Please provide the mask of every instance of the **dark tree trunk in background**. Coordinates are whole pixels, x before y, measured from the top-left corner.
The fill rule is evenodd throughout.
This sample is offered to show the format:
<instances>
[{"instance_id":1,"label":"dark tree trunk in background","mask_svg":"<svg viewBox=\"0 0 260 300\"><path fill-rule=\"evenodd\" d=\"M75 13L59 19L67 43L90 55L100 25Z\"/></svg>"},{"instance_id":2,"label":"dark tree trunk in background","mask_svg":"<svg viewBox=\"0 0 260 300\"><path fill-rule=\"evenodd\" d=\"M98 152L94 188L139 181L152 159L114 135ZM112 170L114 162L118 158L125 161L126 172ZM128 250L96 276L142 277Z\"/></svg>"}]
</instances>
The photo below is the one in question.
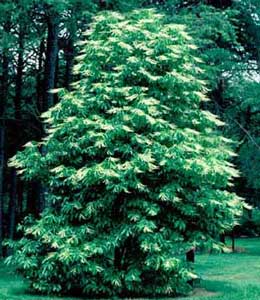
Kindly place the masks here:
<instances>
[{"instance_id":1,"label":"dark tree trunk in background","mask_svg":"<svg viewBox=\"0 0 260 300\"><path fill-rule=\"evenodd\" d=\"M56 66L55 79L54 88L57 88L59 84L59 56L57 53ZM53 100L53 104L57 104L58 102L59 96L58 98L58 93L54 93L53 98L54 96Z\"/></svg>"},{"instance_id":2,"label":"dark tree trunk in background","mask_svg":"<svg viewBox=\"0 0 260 300\"><path fill-rule=\"evenodd\" d=\"M17 209L16 220L16 224L17 224L22 220L24 216L23 217L24 212L23 208L24 194L24 184L18 177L17 188Z\"/></svg>"},{"instance_id":3,"label":"dark tree trunk in background","mask_svg":"<svg viewBox=\"0 0 260 300\"><path fill-rule=\"evenodd\" d=\"M20 32L18 42L18 57L17 66L16 83L15 96L14 100L15 110L15 115L16 119L21 119L21 106L22 88L23 72L23 68L24 60L23 62L24 48L24 44L23 27L20 27Z\"/></svg>"},{"instance_id":4,"label":"dark tree trunk in background","mask_svg":"<svg viewBox=\"0 0 260 300\"><path fill-rule=\"evenodd\" d=\"M4 224L3 220L4 214L3 215L4 195L4 180L5 158L5 138L6 134L5 129L5 123L3 119L0 122L0 257L3 256L3 248L2 243L4 234L3 231L3 224ZM4 119L5 111L5 106L7 101L8 91L8 84L9 78L8 74L9 64L8 48L4 48L2 56L2 71L1 78L0 101L0 118ZM9 33L11 29L11 25L9 21L4 24L4 32Z\"/></svg>"},{"instance_id":5,"label":"dark tree trunk in background","mask_svg":"<svg viewBox=\"0 0 260 300\"><path fill-rule=\"evenodd\" d=\"M55 87L55 81L56 71L58 52L58 46L59 24L59 16L55 14L51 14L53 15L46 15L47 21L48 32L47 41L46 58L45 63L44 80L45 82L44 101L44 110L46 110L53 106L54 102L54 96L52 93L48 92Z\"/></svg>"},{"instance_id":6,"label":"dark tree trunk in background","mask_svg":"<svg viewBox=\"0 0 260 300\"><path fill-rule=\"evenodd\" d=\"M42 78L43 62L43 58L45 50L45 42L43 38L40 43L38 61L37 80L37 108L39 112L43 112L44 110L44 103L43 105L44 96L43 98L44 91L42 87L43 85Z\"/></svg>"},{"instance_id":7,"label":"dark tree trunk in background","mask_svg":"<svg viewBox=\"0 0 260 300\"><path fill-rule=\"evenodd\" d=\"M14 238L15 230L16 211L17 199L17 175L15 169L12 169L11 172L10 194L9 206L8 211L9 222L8 227L8 235L9 239L13 239Z\"/></svg>"},{"instance_id":8,"label":"dark tree trunk in background","mask_svg":"<svg viewBox=\"0 0 260 300\"><path fill-rule=\"evenodd\" d=\"M235 252L235 235L234 228L231 233L232 247L232 252Z\"/></svg>"},{"instance_id":9,"label":"dark tree trunk in background","mask_svg":"<svg viewBox=\"0 0 260 300\"><path fill-rule=\"evenodd\" d=\"M195 263L195 248L191 248L190 250L186 252L186 261L189 263ZM187 282L193 287L194 285L194 279L192 279Z\"/></svg>"},{"instance_id":10,"label":"dark tree trunk in background","mask_svg":"<svg viewBox=\"0 0 260 300\"><path fill-rule=\"evenodd\" d=\"M217 87L213 90L211 94L212 94L212 98L214 99L215 107L215 113L220 116L223 114L224 102L223 94L224 90L224 80L220 78L218 82Z\"/></svg>"},{"instance_id":11,"label":"dark tree trunk in background","mask_svg":"<svg viewBox=\"0 0 260 300\"><path fill-rule=\"evenodd\" d=\"M58 45L59 29L59 16L54 12L50 9L49 11L47 8L46 15L46 19L48 31L47 38L47 46L45 55L44 82L44 91L43 106L43 110L46 111L54 105L54 94L50 92L55 86L56 72L58 55L59 49ZM40 183L39 190L39 210L43 211L48 204L46 202L46 195L47 191L45 187ZM45 154L45 150L43 146L41 150L43 156Z\"/></svg>"},{"instance_id":12,"label":"dark tree trunk in background","mask_svg":"<svg viewBox=\"0 0 260 300\"><path fill-rule=\"evenodd\" d=\"M40 213L41 212L45 209L47 204L46 201L46 197L47 191L45 186L43 186L40 182L38 185L38 191L36 200L37 206L37 211L38 209ZM43 154L45 154L44 151L46 150L42 149L41 150Z\"/></svg>"},{"instance_id":13,"label":"dark tree trunk in background","mask_svg":"<svg viewBox=\"0 0 260 300\"><path fill-rule=\"evenodd\" d=\"M70 85L72 81L72 74L74 61L75 53L74 46L74 42L72 37L70 37L64 50L66 64L65 77L64 85L66 89L70 90Z\"/></svg>"},{"instance_id":14,"label":"dark tree trunk in background","mask_svg":"<svg viewBox=\"0 0 260 300\"><path fill-rule=\"evenodd\" d=\"M39 212L41 212L43 208L41 205L42 205L40 202L41 199L39 193L40 195L41 189L42 189L40 184L37 182L31 182L29 186L28 187L27 202L26 211L26 215L31 214L35 216L39 216Z\"/></svg>"},{"instance_id":15,"label":"dark tree trunk in background","mask_svg":"<svg viewBox=\"0 0 260 300\"><path fill-rule=\"evenodd\" d=\"M221 233L223 234L220 234L219 239L221 243L226 244L226 238L225 233ZM222 249L221 252L224 253L224 249Z\"/></svg>"}]
</instances>

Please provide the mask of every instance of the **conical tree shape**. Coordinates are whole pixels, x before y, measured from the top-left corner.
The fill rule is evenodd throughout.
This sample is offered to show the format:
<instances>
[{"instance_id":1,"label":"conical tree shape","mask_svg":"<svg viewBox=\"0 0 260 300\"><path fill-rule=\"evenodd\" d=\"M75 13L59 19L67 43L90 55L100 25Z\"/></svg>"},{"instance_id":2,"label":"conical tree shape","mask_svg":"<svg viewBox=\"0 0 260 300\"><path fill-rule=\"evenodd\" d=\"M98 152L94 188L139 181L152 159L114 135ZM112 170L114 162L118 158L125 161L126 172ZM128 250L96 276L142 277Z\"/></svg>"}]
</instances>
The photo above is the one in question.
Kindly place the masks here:
<instances>
[{"instance_id":1,"label":"conical tree shape","mask_svg":"<svg viewBox=\"0 0 260 300\"><path fill-rule=\"evenodd\" d=\"M189 280L194 276L183 261L185 254L191 247L200 245L213 246L218 235L232 225L242 206L239 197L225 190L237 174L228 160L232 154L229 148L230 141L220 136L216 126L222 124L215 116L201 109L201 101L205 100L205 84L199 79L201 70L198 66L201 62L193 54L195 46L183 26L165 23L163 17L152 10L140 10L127 15L106 12L96 17L84 43L80 43L83 49L75 69L82 78L73 85L73 92L59 91L62 101L45 114L47 134L42 143L46 150L43 156L39 151L39 144L31 143L13 159L12 165L17 167L26 179L38 178L47 186L50 207L38 221L23 226L24 237L14 246L16 252L9 261L15 262L26 277L30 279L32 288L41 292L71 293L78 291L89 296L103 296L174 295L187 292Z\"/></svg>"}]
</instances>

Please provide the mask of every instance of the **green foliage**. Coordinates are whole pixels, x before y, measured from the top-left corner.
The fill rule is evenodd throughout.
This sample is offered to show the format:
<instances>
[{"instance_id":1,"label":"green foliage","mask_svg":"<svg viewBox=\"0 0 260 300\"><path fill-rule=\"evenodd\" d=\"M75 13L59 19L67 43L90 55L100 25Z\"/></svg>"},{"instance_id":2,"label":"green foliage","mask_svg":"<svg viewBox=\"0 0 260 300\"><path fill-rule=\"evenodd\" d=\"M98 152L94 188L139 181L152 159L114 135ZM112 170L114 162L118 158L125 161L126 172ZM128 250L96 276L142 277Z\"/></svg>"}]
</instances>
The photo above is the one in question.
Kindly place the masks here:
<instances>
[{"instance_id":1,"label":"green foliage","mask_svg":"<svg viewBox=\"0 0 260 300\"><path fill-rule=\"evenodd\" d=\"M179 10L178 14L172 15L171 20L186 25L192 35L196 40L198 47L198 55L207 63L203 68L204 71L203 76L209 84L211 90L209 97L214 101L206 103L206 107L223 118L227 124L223 129L223 133L228 136L239 142L237 149L238 157L233 159L233 163L241 170L241 178L237 180L235 190L241 195L250 203L258 206L259 192L259 176L260 172L259 155L260 148L259 143L259 76L257 72L259 68L260 57L259 46L259 1L251 1L250 5L245 1L238 1L228 8L217 8L207 4L201 4L205 1L199 1L196 5L189 4ZM210 1L211 4L215 4L220 3L220 1Z\"/></svg>"},{"instance_id":2,"label":"green foliage","mask_svg":"<svg viewBox=\"0 0 260 300\"><path fill-rule=\"evenodd\" d=\"M242 207L240 199L226 189L239 174L228 161L233 154L230 148L230 141L219 135L218 126L223 124L212 114L201 109L201 102L205 100L205 83L201 80L199 59L193 54L195 46L183 25L165 24L163 17L152 10L139 10L126 15L106 12L97 16L86 36L86 40L80 43L83 48L74 71L80 76L80 80L74 83L72 93L59 88L61 102L44 114L47 134L40 144L30 143L12 159L11 165L19 169L25 179L31 180L36 178L46 185L48 192L48 201L51 205L42 215L40 219L35 221L27 219L21 228L25 237L12 245L16 252L7 261L17 265L22 274L30 280L32 288L38 292L64 294L79 291L89 296L161 296L187 293L190 288L187 281L195 277L183 260L185 252L194 246L218 247L217 236L232 226ZM43 144L44 154L39 150Z\"/></svg>"},{"instance_id":3,"label":"green foliage","mask_svg":"<svg viewBox=\"0 0 260 300\"><path fill-rule=\"evenodd\" d=\"M260 189L260 161L259 157L260 151L259 135L260 125L260 109L259 111L260 103L260 84L257 80L257 73L254 74L249 77L242 80L239 78L233 78L227 87L225 97L233 100L230 108L226 110L226 115L230 117L234 115L240 123L243 129L241 133L241 128L237 128L233 125L230 125L230 130L234 136L241 137L241 145L239 149L239 165L246 177L248 186L254 189Z\"/></svg>"},{"instance_id":4,"label":"green foliage","mask_svg":"<svg viewBox=\"0 0 260 300\"><path fill-rule=\"evenodd\" d=\"M238 12L234 9L221 10L205 4L199 4L192 7L184 8L176 15L172 17L173 21L186 25L192 35L196 39L196 43L198 47L198 51L200 56L206 64L204 67L205 73L204 75L209 84L211 89L216 89L220 80L224 74L226 75L230 73L240 59L239 55L240 46L237 40L237 36L236 27L237 23L236 19Z\"/></svg>"}]
</instances>

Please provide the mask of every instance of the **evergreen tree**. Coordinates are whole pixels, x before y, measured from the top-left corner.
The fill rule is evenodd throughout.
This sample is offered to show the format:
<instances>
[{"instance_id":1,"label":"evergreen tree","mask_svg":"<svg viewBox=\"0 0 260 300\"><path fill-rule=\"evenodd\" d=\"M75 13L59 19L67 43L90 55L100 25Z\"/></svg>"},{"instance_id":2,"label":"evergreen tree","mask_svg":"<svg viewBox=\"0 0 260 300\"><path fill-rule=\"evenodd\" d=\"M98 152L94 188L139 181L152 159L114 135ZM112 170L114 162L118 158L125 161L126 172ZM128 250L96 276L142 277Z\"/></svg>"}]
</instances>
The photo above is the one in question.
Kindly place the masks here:
<instances>
[{"instance_id":1,"label":"evergreen tree","mask_svg":"<svg viewBox=\"0 0 260 300\"><path fill-rule=\"evenodd\" d=\"M223 123L210 113L201 109L201 103L207 100L205 83L201 79L200 61L193 53L195 44L182 25L166 24L163 17L152 10L139 10L126 15L106 12L97 16L82 45L82 51L75 69L81 79L74 83L72 92L60 88L58 92L62 100L44 115L47 133L41 143L31 142L12 159L11 165L17 168L26 180L38 180L47 187L50 207L46 209L39 220L26 219L21 228L25 237L12 245L16 253L7 260L16 264L25 277L29 279L34 290L45 293L72 293L76 291L92 296L102 296L175 295L189 291L188 281L195 276L184 262L185 253L192 247L200 246L218 248L217 236L233 225L242 205L240 199L228 190L238 173L228 161L233 154L230 148L231 141L221 136L218 129ZM44 156L39 149L42 144L45 148Z\"/></svg>"}]
</instances>

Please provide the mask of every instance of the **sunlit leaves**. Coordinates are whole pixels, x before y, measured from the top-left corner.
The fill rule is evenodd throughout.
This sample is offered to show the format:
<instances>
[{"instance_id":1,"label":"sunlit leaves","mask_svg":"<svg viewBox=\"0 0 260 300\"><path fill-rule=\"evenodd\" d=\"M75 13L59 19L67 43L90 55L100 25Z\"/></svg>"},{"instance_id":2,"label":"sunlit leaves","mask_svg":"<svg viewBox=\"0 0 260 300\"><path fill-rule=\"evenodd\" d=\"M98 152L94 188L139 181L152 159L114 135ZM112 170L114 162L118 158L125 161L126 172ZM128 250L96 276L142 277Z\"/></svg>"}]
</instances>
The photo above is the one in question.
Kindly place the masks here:
<instances>
[{"instance_id":1,"label":"sunlit leaves","mask_svg":"<svg viewBox=\"0 0 260 300\"><path fill-rule=\"evenodd\" d=\"M237 173L227 161L231 153L227 144L219 135L217 126L222 124L214 115L201 110L200 103L205 100L205 83L201 78L199 69L193 68L199 61L194 57L195 45L183 25L164 24L163 16L152 10L139 10L126 15L106 12L96 17L87 37L88 42L84 43L76 70L82 78L74 86L72 92L62 92L62 101L43 115L48 129L42 142L44 153L39 150L39 144L31 144L11 161L13 165L21 169L26 179L32 179L34 174L46 184L52 204L49 211L45 212L38 221L23 227L23 232L27 239L18 242L14 262L20 261L19 266L27 277L38 284L32 287L41 292L70 292L78 288L85 294L93 296L151 295L156 296L175 295L189 291L188 280L193 276L183 261L184 253L193 245L201 245L208 242L212 244L218 233L232 225L241 208L240 199L224 190ZM31 261L31 254L27 246L30 240L37 244L36 261Z\"/></svg>"}]
</instances>

